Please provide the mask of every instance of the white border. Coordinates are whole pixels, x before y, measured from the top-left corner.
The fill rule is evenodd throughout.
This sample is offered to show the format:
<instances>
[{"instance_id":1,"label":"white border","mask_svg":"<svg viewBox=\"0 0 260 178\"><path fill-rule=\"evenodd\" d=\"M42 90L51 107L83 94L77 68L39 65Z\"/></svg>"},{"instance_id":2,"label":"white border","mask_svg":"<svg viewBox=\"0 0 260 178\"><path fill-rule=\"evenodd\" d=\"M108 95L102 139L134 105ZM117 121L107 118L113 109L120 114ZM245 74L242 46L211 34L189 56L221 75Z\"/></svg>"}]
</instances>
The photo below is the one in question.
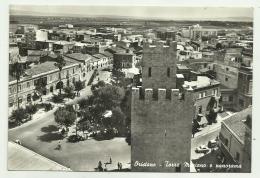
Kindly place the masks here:
<instances>
[{"instance_id":1,"label":"white border","mask_svg":"<svg viewBox=\"0 0 260 178\"><path fill-rule=\"evenodd\" d=\"M64 178L71 177L75 177L79 178L86 177L131 177L136 176L141 177L148 176L152 178L163 177L171 177L175 176L182 177L199 176L203 178L228 176L231 177L260 177L259 159L260 158L259 136L259 130L260 122L258 117L260 114L258 108L260 105L260 91L260 86L258 76L260 76L260 5L260 1L256 0L217 0L213 1L209 0L145 0L79 0L41 0L43 1L35 0L8 0L2 0L0 3L0 57L1 67L0 71L1 87L0 97L1 101L0 112L1 117L0 132L0 178L45 178L60 177ZM254 78L253 91L253 128L252 174L242 174L230 173L226 174L216 173L210 173L188 174L183 173L179 174L175 173L103 173L81 172L73 172L69 173L63 172L50 172L46 171L44 172L34 171L30 172L26 171L7 171L7 134L8 102L8 58L8 46L9 4L24 4L47 5L45 4L54 5L118 5L155 6L183 6L189 7L193 6L202 7L200 6L209 7L254 7L254 73L253 80Z\"/></svg>"}]
</instances>

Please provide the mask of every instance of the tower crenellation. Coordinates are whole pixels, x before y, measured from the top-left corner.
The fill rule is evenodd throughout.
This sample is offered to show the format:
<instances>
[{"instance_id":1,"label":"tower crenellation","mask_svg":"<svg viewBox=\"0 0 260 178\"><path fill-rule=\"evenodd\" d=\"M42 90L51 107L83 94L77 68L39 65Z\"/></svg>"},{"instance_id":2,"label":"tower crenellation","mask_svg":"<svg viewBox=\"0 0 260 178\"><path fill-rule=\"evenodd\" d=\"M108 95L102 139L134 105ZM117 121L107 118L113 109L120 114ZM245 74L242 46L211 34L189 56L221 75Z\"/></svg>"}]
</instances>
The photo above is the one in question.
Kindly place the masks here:
<instances>
[{"instance_id":1,"label":"tower crenellation","mask_svg":"<svg viewBox=\"0 0 260 178\"><path fill-rule=\"evenodd\" d=\"M141 100L147 101L151 101L170 102L168 101L175 102L183 102L187 100L189 101L187 102L191 102L195 101L193 99L192 89L188 90L186 90L183 92L178 89L170 89L160 88L156 89L148 88L137 87L133 87L132 90L132 100L138 100L143 101Z\"/></svg>"}]
</instances>

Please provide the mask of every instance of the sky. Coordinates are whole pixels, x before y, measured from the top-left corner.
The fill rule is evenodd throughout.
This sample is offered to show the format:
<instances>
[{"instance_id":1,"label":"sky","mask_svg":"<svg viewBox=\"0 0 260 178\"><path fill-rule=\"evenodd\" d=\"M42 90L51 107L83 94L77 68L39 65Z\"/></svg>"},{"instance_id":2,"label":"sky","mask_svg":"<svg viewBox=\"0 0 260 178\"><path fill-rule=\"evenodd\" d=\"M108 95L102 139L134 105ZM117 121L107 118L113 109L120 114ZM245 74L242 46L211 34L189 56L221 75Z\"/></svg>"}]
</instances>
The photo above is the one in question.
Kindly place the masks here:
<instances>
[{"instance_id":1,"label":"sky","mask_svg":"<svg viewBox=\"0 0 260 178\"><path fill-rule=\"evenodd\" d=\"M200 7L174 7L142 6L82 6L46 6L40 5L36 6L28 5L10 5L10 14L17 15L40 15L47 16L51 15L56 16L109 16L122 16L137 17L150 18L173 19L209 19L226 18L233 17L237 18L242 17L249 18L253 18L253 8L229 7L206 7L208 8Z\"/></svg>"}]
</instances>

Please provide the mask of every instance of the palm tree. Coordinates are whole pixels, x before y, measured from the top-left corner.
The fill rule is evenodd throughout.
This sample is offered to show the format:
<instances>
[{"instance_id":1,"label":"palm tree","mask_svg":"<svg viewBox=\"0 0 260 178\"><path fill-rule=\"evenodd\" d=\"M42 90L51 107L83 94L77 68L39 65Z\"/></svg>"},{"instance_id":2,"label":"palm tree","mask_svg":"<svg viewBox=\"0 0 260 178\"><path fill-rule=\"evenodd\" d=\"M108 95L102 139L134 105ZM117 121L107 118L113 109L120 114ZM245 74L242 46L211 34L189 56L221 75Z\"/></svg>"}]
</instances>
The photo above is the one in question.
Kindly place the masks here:
<instances>
[{"instance_id":1,"label":"palm tree","mask_svg":"<svg viewBox=\"0 0 260 178\"><path fill-rule=\"evenodd\" d=\"M59 70L59 94L61 94L61 89L62 87L61 88L62 83L61 78L61 74L62 68L66 65L66 61L65 61L63 56L62 55L58 55L56 61L56 63L54 64Z\"/></svg>"},{"instance_id":2,"label":"palm tree","mask_svg":"<svg viewBox=\"0 0 260 178\"><path fill-rule=\"evenodd\" d=\"M13 75L14 75L16 79L17 95L17 105L19 109L19 95L18 97L19 90L18 92L19 86L18 88L19 84L18 86L21 77L24 72L24 69L22 63L19 63L18 61L14 63L13 66Z\"/></svg>"}]
</instances>

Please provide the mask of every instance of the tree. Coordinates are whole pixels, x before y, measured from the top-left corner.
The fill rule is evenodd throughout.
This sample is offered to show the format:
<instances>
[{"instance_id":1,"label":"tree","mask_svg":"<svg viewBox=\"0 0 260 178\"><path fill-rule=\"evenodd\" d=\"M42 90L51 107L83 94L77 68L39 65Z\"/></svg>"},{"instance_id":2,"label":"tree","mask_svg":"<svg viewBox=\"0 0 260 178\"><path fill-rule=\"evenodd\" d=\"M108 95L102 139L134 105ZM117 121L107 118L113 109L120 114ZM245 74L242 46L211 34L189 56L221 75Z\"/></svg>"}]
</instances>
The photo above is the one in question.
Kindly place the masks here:
<instances>
[{"instance_id":1,"label":"tree","mask_svg":"<svg viewBox=\"0 0 260 178\"><path fill-rule=\"evenodd\" d=\"M94 97L93 104L97 106L100 105L101 107L99 108L103 108L102 114L105 110L110 110L114 107L119 106L121 102L124 97L124 89L120 87L109 85L104 86L106 87L102 87L98 89L93 93Z\"/></svg>"},{"instance_id":2,"label":"tree","mask_svg":"<svg viewBox=\"0 0 260 178\"><path fill-rule=\"evenodd\" d=\"M106 84L102 79L101 81L98 81L95 85L94 83L91 87L91 91L94 92L98 89L107 85Z\"/></svg>"},{"instance_id":3,"label":"tree","mask_svg":"<svg viewBox=\"0 0 260 178\"><path fill-rule=\"evenodd\" d=\"M61 80L61 72L63 68L66 64L66 61L65 61L63 56L62 55L58 55L57 60L56 58L56 63L54 64L59 70L59 83L63 82ZM61 96L61 87L59 87L59 93Z\"/></svg>"},{"instance_id":4,"label":"tree","mask_svg":"<svg viewBox=\"0 0 260 178\"><path fill-rule=\"evenodd\" d=\"M126 118L124 113L122 111L120 107L116 107L112 109L112 115L111 119L110 123L111 121L111 126L115 128L117 128L117 130L121 130L121 132L125 125L125 118Z\"/></svg>"},{"instance_id":5,"label":"tree","mask_svg":"<svg viewBox=\"0 0 260 178\"><path fill-rule=\"evenodd\" d=\"M87 109L81 110L80 113L81 119L78 123L78 125L79 129L83 131L84 134L84 131L89 129L91 127L91 123L93 120L92 121L92 116L88 108Z\"/></svg>"},{"instance_id":6,"label":"tree","mask_svg":"<svg viewBox=\"0 0 260 178\"><path fill-rule=\"evenodd\" d=\"M14 121L15 123L20 124L24 121L23 120L28 118L29 116L29 115L26 110L27 109L19 108L18 109L13 111L10 118L10 121Z\"/></svg>"},{"instance_id":7,"label":"tree","mask_svg":"<svg viewBox=\"0 0 260 178\"><path fill-rule=\"evenodd\" d=\"M72 86L68 86L64 88L65 96L69 98L73 98L74 96L74 89L76 89Z\"/></svg>"},{"instance_id":8,"label":"tree","mask_svg":"<svg viewBox=\"0 0 260 178\"><path fill-rule=\"evenodd\" d=\"M209 124L216 123L217 113L214 109L213 107L209 112L208 116L207 114L207 119Z\"/></svg>"},{"instance_id":9,"label":"tree","mask_svg":"<svg viewBox=\"0 0 260 178\"><path fill-rule=\"evenodd\" d=\"M93 95L89 96L90 97L80 99L78 103L80 108L83 109L88 108L88 106L91 106L93 102Z\"/></svg>"},{"instance_id":10,"label":"tree","mask_svg":"<svg viewBox=\"0 0 260 178\"><path fill-rule=\"evenodd\" d=\"M217 101L216 101L215 97L211 97L209 102L207 106L207 111L209 111L213 109Z\"/></svg>"},{"instance_id":11,"label":"tree","mask_svg":"<svg viewBox=\"0 0 260 178\"><path fill-rule=\"evenodd\" d=\"M115 82L113 84L117 86L120 86L125 87L126 85L125 77L125 73L123 72L119 69L113 69L112 74L112 75L115 80Z\"/></svg>"},{"instance_id":12,"label":"tree","mask_svg":"<svg viewBox=\"0 0 260 178\"><path fill-rule=\"evenodd\" d=\"M16 89L17 93L17 105L19 109L19 83L20 79L24 72L24 69L22 63L16 62L13 64L12 70L12 74L15 76L16 80L16 84L17 90Z\"/></svg>"},{"instance_id":13,"label":"tree","mask_svg":"<svg viewBox=\"0 0 260 178\"><path fill-rule=\"evenodd\" d=\"M216 45L216 49L218 49L218 50L223 48L222 44L221 43L217 43Z\"/></svg>"},{"instance_id":14,"label":"tree","mask_svg":"<svg viewBox=\"0 0 260 178\"><path fill-rule=\"evenodd\" d=\"M44 91L46 91L47 79L46 77L46 79L42 78L40 79L38 79L35 86L35 90L39 92L41 96L42 95L44 94Z\"/></svg>"},{"instance_id":15,"label":"tree","mask_svg":"<svg viewBox=\"0 0 260 178\"><path fill-rule=\"evenodd\" d=\"M65 108L64 107L60 107L59 109L58 107L58 111L57 109L54 114L55 118L55 122L60 125L63 126L65 126L67 128L72 125L73 125L76 120L76 112L70 111L69 111Z\"/></svg>"},{"instance_id":16,"label":"tree","mask_svg":"<svg viewBox=\"0 0 260 178\"><path fill-rule=\"evenodd\" d=\"M84 87L85 89L85 83L81 81L76 81L74 85L75 89L77 92L77 97L79 95L79 91L83 89Z\"/></svg>"}]
</instances>

